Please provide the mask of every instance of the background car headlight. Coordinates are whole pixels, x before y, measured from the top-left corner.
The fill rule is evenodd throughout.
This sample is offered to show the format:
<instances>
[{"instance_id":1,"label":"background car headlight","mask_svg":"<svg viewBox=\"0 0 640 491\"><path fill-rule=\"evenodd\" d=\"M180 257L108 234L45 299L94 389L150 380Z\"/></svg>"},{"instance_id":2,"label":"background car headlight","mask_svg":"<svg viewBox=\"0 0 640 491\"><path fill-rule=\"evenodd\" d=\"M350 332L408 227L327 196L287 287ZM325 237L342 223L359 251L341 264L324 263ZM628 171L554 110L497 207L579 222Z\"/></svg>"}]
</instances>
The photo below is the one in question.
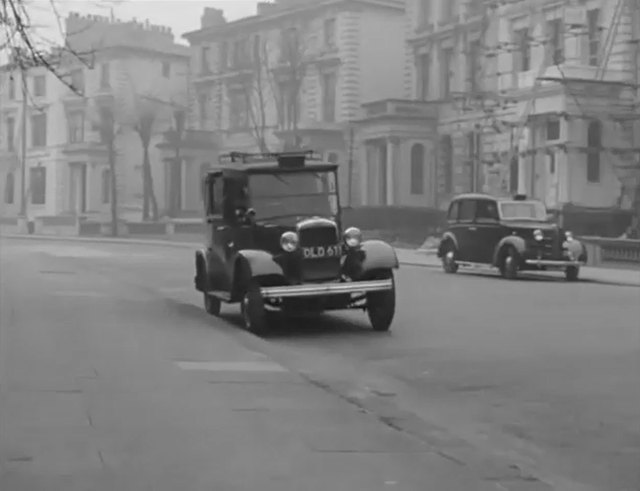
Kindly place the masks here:
<instances>
[{"instance_id":1,"label":"background car headlight","mask_svg":"<svg viewBox=\"0 0 640 491\"><path fill-rule=\"evenodd\" d=\"M565 238L567 242L569 242L573 241L573 236L572 232L568 231L565 231Z\"/></svg>"},{"instance_id":2,"label":"background car headlight","mask_svg":"<svg viewBox=\"0 0 640 491\"><path fill-rule=\"evenodd\" d=\"M297 249L299 242L299 237L295 232L289 231L288 232L284 232L281 236L280 240L280 244L283 250L287 252L291 252Z\"/></svg>"},{"instance_id":3,"label":"background car headlight","mask_svg":"<svg viewBox=\"0 0 640 491\"><path fill-rule=\"evenodd\" d=\"M543 234L541 230L537 229L533 232L534 239L537 241L542 241L543 239Z\"/></svg>"},{"instance_id":4,"label":"background car headlight","mask_svg":"<svg viewBox=\"0 0 640 491\"><path fill-rule=\"evenodd\" d=\"M349 227L344 233L344 240L347 245L352 248L357 247L361 244L362 240L362 235L361 230L355 227Z\"/></svg>"}]
</instances>

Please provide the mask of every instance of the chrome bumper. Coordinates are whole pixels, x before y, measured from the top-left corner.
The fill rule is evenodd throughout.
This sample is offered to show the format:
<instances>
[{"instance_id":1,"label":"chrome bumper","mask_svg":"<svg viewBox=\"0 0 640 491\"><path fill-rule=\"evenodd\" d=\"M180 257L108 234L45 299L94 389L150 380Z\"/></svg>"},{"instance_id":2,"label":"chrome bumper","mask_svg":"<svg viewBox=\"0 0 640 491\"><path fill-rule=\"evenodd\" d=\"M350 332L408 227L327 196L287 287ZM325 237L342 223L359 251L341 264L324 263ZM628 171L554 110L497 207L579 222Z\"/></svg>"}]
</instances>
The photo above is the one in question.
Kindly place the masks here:
<instances>
[{"instance_id":1,"label":"chrome bumper","mask_svg":"<svg viewBox=\"0 0 640 491\"><path fill-rule=\"evenodd\" d=\"M362 293L390 290L393 288L393 282L390 278L385 280L363 281L359 281L340 283L318 284L294 285L271 287L265 287L261 288L261 293L264 298L310 297L317 296L341 294Z\"/></svg>"},{"instance_id":2,"label":"chrome bumper","mask_svg":"<svg viewBox=\"0 0 640 491\"><path fill-rule=\"evenodd\" d=\"M585 262L572 260L555 260L533 259L526 259L525 262L527 265L542 266L546 266L559 268L575 266L576 267L584 266L587 264Z\"/></svg>"}]
</instances>

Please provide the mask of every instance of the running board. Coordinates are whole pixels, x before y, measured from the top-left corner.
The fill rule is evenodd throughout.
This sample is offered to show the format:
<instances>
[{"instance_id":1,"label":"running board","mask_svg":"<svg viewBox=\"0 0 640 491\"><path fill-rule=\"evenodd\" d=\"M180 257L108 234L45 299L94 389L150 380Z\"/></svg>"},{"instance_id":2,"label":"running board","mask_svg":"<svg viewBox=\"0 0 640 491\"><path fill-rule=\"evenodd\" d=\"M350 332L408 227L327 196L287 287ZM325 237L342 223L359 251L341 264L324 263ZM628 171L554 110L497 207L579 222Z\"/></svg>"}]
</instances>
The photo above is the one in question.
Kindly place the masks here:
<instances>
[{"instance_id":1,"label":"running board","mask_svg":"<svg viewBox=\"0 0 640 491\"><path fill-rule=\"evenodd\" d=\"M386 280L358 281L340 283L318 284L294 285L267 287L260 288L263 298L280 298L303 297L310 297L328 295L363 293L392 290L394 287L392 279L384 279Z\"/></svg>"}]
</instances>

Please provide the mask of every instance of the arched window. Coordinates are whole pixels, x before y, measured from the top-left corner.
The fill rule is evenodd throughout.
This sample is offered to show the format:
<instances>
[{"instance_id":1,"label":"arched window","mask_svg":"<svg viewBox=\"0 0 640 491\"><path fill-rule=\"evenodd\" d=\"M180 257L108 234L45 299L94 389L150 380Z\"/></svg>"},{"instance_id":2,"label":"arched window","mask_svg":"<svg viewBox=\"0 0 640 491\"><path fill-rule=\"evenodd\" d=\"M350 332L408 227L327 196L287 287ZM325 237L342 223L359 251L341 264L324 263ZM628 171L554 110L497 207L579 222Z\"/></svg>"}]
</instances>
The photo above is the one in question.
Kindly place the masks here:
<instances>
[{"instance_id":1,"label":"arched window","mask_svg":"<svg viewBox=\"0 0 640 491\"><path fill-rule=\"evenodd\" d=\"M101 193L102 203L105 204L109 203L111 199L111 175L109 169L104 169L101 174Z\"/></svg>"},{"instance_id":2,"label":"arched window","mask_svg":"<svg viewBox=\"0 0 640 491\"><path fill-rule=\"evenodd\" d=\"M5 191L4 195L6 204L13 204L15 196L15 178L13 172L7 174L5 184Z\"/></svg>"},{"instance_id":3,"label":"arched window","mask_svg":"<svg viewBox=\"0 0 640 491\"><path fill-rule=\"evenodd\" d=\"M588 142L587 157L587 181L591 183L596 183L600 181L600 155L602 144L602 125L600 121L591 121L588 126L588 133L587 138Z\"/></svg>"},{"instance_id":4,"label":"arched window","mask_svg":"<svg viewBox=\"0 0 640 491\"><path fill-rule=\"evenodd\" d=\"M424 166L425 150L423 144L414 144L411 149L411 162L410 173L411 179L410 184L411 194L423 194L424 190Z\"/></svg>"},{"instance_id":5,"label":"arched window","mask_svg":"<svg viewBox=\"0 0 640 491\"><path fill-rule=\"evenodd\" d=\"M443 175L444 193L453 193L453 179L454 175L453 168L453 150L452 137L449 135L444 135L440 141L440 153L442 165Z\"/></svg>"}]
</instances>

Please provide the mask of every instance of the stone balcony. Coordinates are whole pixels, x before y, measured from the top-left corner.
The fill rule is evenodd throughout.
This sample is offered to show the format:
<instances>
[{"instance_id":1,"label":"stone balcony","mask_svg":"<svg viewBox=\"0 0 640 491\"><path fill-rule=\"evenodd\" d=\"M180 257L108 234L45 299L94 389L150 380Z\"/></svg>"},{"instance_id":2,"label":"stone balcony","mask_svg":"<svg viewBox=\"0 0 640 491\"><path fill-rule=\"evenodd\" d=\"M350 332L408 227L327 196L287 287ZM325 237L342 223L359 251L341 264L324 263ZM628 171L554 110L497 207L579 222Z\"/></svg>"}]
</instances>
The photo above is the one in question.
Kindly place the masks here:
<instances>
[{"instance_id":1,"label":"stone balcony","mask_svg":"<svg viewBox=\"0 0 640 491\"><path fill-rule=\"evenodd\" d=\"M436 120L438 117L438 104L433 102L395 99L388 99L369 103L362 105L361 119L364 121L375 119L430 120Z\"/></svg>"}]
</instances>

